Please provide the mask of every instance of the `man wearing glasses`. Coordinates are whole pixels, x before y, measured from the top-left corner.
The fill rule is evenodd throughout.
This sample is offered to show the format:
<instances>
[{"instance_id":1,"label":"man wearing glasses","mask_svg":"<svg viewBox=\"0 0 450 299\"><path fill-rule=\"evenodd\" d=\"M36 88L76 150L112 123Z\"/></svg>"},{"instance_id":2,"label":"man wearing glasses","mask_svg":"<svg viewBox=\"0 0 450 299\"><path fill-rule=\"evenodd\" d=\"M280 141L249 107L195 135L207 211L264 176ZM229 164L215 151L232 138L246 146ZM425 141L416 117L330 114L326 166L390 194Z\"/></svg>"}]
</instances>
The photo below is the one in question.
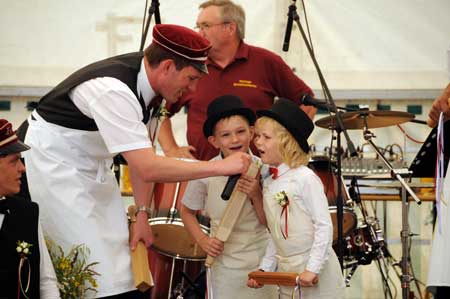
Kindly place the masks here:
<instances>
[{"instance_id":1,"label":"man wearing glasses","mask_svg":"<svg viewBox=\"0 0 450 299\"><path fill-rule=\"evenodd\" d=\"M228 0L212 0L201 3L196 27L200 34L210 42L212 46L209 52L207 63L210 75L200 78L196 92L186 93L180 101L168 106L170 113L176 113L184 106L188 108L187 121L187 139L189 146L179 148L173 136L170 119L166 119L161 128L159 141L166 155L207 160L219 154L207 141L202 134L202 127L206 117L206 110L209 103L218 96L226 94L234 94L241 98L246 106L254 110L269 109L273 103L275 96L287 98L297 102L303 94L312 94L311 89L293 73L289 66L277 55L267 50L244 43L245 31L245 13L242 7ZM312 119L316 110L311 107L302 107Z\"/></svg>"}]
</instances>

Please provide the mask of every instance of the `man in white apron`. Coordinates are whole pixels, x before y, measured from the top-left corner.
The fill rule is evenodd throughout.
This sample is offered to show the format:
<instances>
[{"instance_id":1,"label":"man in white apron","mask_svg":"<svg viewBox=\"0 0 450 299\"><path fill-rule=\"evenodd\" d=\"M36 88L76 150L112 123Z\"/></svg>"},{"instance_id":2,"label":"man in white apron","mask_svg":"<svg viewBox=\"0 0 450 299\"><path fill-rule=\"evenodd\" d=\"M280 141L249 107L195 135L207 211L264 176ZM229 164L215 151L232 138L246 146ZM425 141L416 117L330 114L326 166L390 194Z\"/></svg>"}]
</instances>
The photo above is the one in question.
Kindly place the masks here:
<instances>
[{"instance_id":1,"label":"man in white apron","mask_svg":"<svg viewBox=\"0 0 450 299\"><path fill-rule=\"evenodd\" d=\"M94 63L75 72L41 99L38 106L29 118L25 140L32 148L25 157L30 195L41 207L41 217L45 234L67 250L76 244L86 244L90 251L89 262L99 262L94 269L99 273L97 293L92 293L90 297L105 298L142 298L133 285L129 251L134 249L139 239L149 246L152 242L152 233L148 221L151 181L178 181L218 175L229 175L245 171L251 159L247 154L239 154L222 161L192 163L156 156L152 148L146 125L152 117L158 119L159 104L156 96L160 96L169 102L176 102L184 92L195 90L198 79L208 72L205 63L210 44L194 31L184 27L166 24L154 26L152 44L143 52L125 54ZM119 153L128 163L137 209L135 230L129 244L127 219L119 188L111 170L112 158Z\"/></svg>"}]
</instances>

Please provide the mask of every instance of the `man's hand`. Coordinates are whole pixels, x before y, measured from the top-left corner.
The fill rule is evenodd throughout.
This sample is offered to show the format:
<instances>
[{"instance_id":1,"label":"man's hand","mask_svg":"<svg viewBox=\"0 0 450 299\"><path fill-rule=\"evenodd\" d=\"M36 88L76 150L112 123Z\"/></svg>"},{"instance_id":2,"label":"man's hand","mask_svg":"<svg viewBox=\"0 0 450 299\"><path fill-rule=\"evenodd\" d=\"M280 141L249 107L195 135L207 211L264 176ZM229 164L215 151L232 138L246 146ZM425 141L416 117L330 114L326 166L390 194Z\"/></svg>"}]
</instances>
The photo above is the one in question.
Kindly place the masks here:
<instances>
[{"instance_id":1,"label":"man's hand","mask_svg":"<svg viewBox=\"0 0 450 299\"><path fill-rule=\"evenodd\" d=\"M429 117L428 121L427 122L430 127L434 127L437 125L439 118L440 112L444 113L445 120L446 120L450 119L450 84L448 84L448 85L441 95L438 98L437 97L433 103L428 115Z\"/></svg>"},{"instance_id":2,"label":"man's hand","mask_svg":"<svg viewBox=\"0 0 450 299\"><path fill-rule=\"evenodd\" d=\"M173 147L169 149L165 152L165 155L168 157L183 158L191 159L195 159L195 158L192 154L196 152L196 148L194 146L188 145L190 146L184 146L178 147L180 146Z\"/></svg>"},{"instance_id":3,"label":"man's hand","mask_svg":"<svg viewBox=\"0 0 450 299\"><path fill-rule=\"evenodd\" d=\"M251 158L248 154L240 152L236 152L238 153L234 153L226 158L221 160L211 161L208 163L215 163L217 166L216 170L220 171L220 175L227 176L238 174L244 174L246 173L251 162Z\"/></svg>"},{"instance_id":4,"label":"man's hand","mask_svg":"<svg viewBox=\"0 0 450 299\"><path fill-rule=\"evenodd\" d=\"M138 241L143 241L145 245L145 247L149 248L153 242L153 237L152 230L149 224L148 223L147 214L144 212L139 212L136 216L136 221L134 224L133 234L130 239L130 247L133 252L136 248Z\"/></svg>"}]
</instances>

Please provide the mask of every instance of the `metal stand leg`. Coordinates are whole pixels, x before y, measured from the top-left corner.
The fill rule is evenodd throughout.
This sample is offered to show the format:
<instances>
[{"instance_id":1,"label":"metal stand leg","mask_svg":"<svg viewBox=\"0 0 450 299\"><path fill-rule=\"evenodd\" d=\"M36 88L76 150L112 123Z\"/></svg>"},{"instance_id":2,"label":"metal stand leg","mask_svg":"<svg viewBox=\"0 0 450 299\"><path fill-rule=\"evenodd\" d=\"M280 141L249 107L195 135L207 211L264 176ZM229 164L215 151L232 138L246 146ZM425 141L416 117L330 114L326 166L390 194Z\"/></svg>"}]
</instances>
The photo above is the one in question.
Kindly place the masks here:
<instances>
[{"instance_id":1,"label":"metal stand leg","mask_svg":"<svg viewBox=\"0 0 450 299\"><path fill-rule=\"evenodd\" d=\"M402 229L401 234L402 254L402 258L401 262L402 270L401 280L402 296L403 299L408 299L409 295L411 276L409 275L408 266L408 240L409 234L408 211L408 205L406 189L402 187L401 191L402 199Z\"/></svg>"},{"instance_id":2,"label":"metal stand leg","mask_svg":"<svg viewBox=\"0 0 450 299\"><path fill-rule=\"evenodd\" d=\"M168 299L172 298L171 297L172 289L173 280L175 265L175 258L172 258L172 261L171 272L169 286L168 295Z\"/></svg>"}]
</instances>

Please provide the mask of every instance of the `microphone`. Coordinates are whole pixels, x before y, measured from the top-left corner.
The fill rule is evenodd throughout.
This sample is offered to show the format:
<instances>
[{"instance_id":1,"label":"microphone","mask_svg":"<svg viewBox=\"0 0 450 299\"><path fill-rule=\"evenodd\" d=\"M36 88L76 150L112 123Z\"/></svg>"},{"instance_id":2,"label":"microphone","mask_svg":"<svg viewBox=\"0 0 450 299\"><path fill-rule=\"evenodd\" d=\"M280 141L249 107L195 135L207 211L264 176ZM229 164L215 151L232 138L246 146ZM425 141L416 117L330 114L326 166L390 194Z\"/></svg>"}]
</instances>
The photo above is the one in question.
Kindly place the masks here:
<instances>
[{"instance_id":1,"label":"microphone","mask_svg":"<svg viewBox=\"0 0 450 299\"><path fill-rule=\"evenodd\" d=\"M352 200L358 204L361 203L361 200L359 195L357 191L356 192L357 181L355 176L353 176L352 180L350 185L351 185L348 190L349 195Z\"/></svg>"},{"instance_id":2,"label":"microphone","mask_svg":"<svg viewBox=\"0 0 450 299\"><path fill-rule=\"evenodd\" d=\"M284 39L282 50L285 52L288 52L289 48L290 38L292 29L293 19L293 9L295 9L295 5L293 4L289 6L288 17Z\"/></svg>"},{"instance_id":3,"label":"microphone","mask_svg":"<svg viewBox=\"0 0 450 299\"><path fill-rule=\"evenodd\" d=\"M303 95L300 101L300 104L307 106L313 106L320 109L333 111L333 108L327 102L315 99L310 95L308 94L304 94L306 95Z\"/></svg>"},{"instance_id":4,"label":"microphone","mask_svg":"<svg viewBox=\"0 0 450 299\"><path fill-rule=\"evenodd\" d=\"M233 191L235 186L241 175L240 174L236 174L229 177L225 186L222 192L221 197L222 199L226 201L229 200L230 197Z\"/></svg>"}]
</instances>

